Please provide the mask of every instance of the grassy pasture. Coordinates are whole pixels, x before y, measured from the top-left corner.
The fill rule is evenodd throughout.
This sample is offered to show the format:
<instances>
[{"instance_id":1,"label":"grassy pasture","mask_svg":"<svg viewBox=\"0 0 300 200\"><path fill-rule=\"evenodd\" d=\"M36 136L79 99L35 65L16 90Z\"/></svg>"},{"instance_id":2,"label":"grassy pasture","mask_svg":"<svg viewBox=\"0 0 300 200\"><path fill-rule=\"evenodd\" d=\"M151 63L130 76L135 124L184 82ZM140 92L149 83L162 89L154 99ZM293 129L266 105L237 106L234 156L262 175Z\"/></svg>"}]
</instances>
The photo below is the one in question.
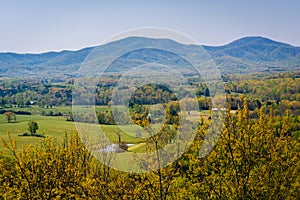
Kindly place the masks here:
<instances>
[{"instance_id":1,"label":"grassy pasture","mask_svg":"<svg viewBox=\"0 0 300 200\"><path fill-rule=\"evenodd\" d=\"M17 119L16 122L7 123L4 118L4 115L0 115L0 137L7 141L8 140L7 133L8 130L11 134L12 138L17 140L17 145L20 150L22 146L26 147L30 144L35 145L39 143L43 138L27 136L28 137L23 137L17 136L29 131L27 129L27 124L30 119L37 122L39 126L37 133L41 134L47 137L55 137L61 143L66 133L69 135L75 133L77 130L74 122L66 121L66 118L62 116L52 116L30 115L16 115ZM128 149L129 151L138 152L145 152L145 138L147 138L147 134L141 130L141 138L137 137L137 128L129 125L93 125L96 126L100 126L106 136L111 142L116 143L118 142L118 137L116 133L119 132L121 135L121 141L132 144L136 144ZM14 108L11 110L19 110L33 112L31 111L41 112L42 110L49 111L47 110L57 111L63 113L68 113L72 112L72 107L57 107L46 109L35 107L31 107L27 108ZM189 116L186 112L185 115L196 121L195 117L200 115L194 112L189 113L191 114ZM97 106L96 109L98 111L103 111L108 110L108 106ZM199 114L205 119L209 116L209 111L203 111ZM0 145L0 151L4 150L1 143ZM155 129L159 130L158 125Z\"/></svg>"},{"instance_id":2,"label":"grassy pasture","mask_svg":"<svg viewBox=\"0 0 300 200\"><path fill-rule=\"evenodd\" d=\"M68 114L72 112L72 106L56 106L49 108L41 108L37 106L31 106L22 108L17 107L9 108L4 108L5 110L20 111L25 111L30 112L34 115L36 114L38 115L42 113L44 111L45 113L49 113L51 110L53 113L57 113L59 112L63 114ZM97 106L96 105L95 110L99 112L104 111L105 111L109 110L108 106Z\"/></svg>"},{"instance_id":3,"label":"grassy pasture","mask_svg":"<svg viewBox=\"0 0 300 200\"><path fill-rule=\"evenodd\" d=\"M52 137L57 137L58 141L62 141L65 134L63 133L70 133L75 131L75 125L71 122L67 122L64 117L51 117L36 115L16 115L17 119L17 122L8 123L4 120L4 116L0 114L0 138L3 138L5 140L9 140L6 133L8 130L11 134L12 138L17 140L17 144L18 148L25 146L25 147L32 143L34 145L44 138L33 137L29 136L25 137L19 137L18 135L26 132L29 133L27 129L27 124L30 119L37 122L39 126L37 133Z\"/></svg>"},{"instance_id":4,"label":"grassy pasture","mask_svg":"<svg viewBox=\"0 0 300 200\"><path fill-rule=\"evenodd\" d=\"M10 131L12 138L17 140L18 149L23 147L21 146L27 146L30 144L36 145L40 140L43 140L43 138L33 137L30 136L24 137L17 136L26 132L28 133L27 126L28 121L32 120L37 122L39 126L37 133L45 135L47 137L55 137L59 141L63 141L65 133L70 134L76 132L76 127L74 122L70 122L66 121L65 117L32 115L16 115L17 119L17 122L8 123L4 120L4 116L0 114L0 138L3 138L4 140L8 140L7 131ZM116 132L120 132L121 136L121 140L127 143L132 143L136 144L144 140L135 137L135 133L132 127L125 125L123 125L120 130L117 125L100 125L102 129L111 142L118 142L118 137ZM0 145L0 151L3 150L2 145ZM128 133L130 134L125 134L124 131Z\"/></svg>"}]
</instances>

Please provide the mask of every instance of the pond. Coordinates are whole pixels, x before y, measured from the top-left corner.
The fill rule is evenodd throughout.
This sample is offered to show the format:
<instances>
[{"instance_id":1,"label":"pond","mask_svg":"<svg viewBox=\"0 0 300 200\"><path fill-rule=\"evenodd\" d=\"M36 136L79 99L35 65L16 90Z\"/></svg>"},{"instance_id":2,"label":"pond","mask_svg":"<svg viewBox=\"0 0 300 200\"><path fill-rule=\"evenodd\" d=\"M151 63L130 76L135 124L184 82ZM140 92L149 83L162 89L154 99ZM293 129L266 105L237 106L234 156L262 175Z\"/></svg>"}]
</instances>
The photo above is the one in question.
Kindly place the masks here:
<instances>
[{"instance_id":1,"label":"pond","mask_svg":"<svg viewBox=\"0 0 300 200\"><path fill-rule=\"evenodd\" d=\"M116 152L125 151L119 148L119 144L109 144L111 145L107 145L105 148L98 150L101 152ZM133 144L127 144L128 147L135 145Z\"/></svg>"}]
</instances>

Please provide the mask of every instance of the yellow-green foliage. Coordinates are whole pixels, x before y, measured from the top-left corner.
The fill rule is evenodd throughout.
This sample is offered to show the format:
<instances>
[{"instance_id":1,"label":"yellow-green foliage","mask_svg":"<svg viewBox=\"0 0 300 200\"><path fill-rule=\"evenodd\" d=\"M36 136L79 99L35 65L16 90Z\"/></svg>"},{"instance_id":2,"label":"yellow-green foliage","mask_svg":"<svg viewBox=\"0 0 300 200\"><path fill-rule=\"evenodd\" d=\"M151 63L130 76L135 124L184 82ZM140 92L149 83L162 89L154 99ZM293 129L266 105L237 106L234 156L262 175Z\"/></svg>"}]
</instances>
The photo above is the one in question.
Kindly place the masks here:
<instances>
[{"instance_id":1,"label":"yellow-green foliage","mask_svg":"<svg viewBox=\"0 0 300 200\"><path fill-rule=\"evenodd\" d=\"M66 137L63 144L47 137L38 148L30 146L26 149L18 150L15 143L12 139L3 142L5 147L14 155L14 160L0 159L0 196L4 199L297 199L299 195L299 137L293 135L289 113L280 118L272 116L272 110L268 116L261 109L259 119L251 119L245 103L243 108L236 114L227 114L225 125L217 145L207 157L199 158L198 153L204 138L209 121L203 122L196 139L194 143L184 155L179 160L163 169L143 174L129 174L113 170L97 162L82 145L79 137L75 134L71 137Z\"/></svg>"},{"instance_id":2,"label":"yellow-green foliage","mask_svg":"<svg viewBox=\"0 0 300 200\"><path fill-rule=\"evenodd\" d=\"M299 156L299 138L292 135L290 123L290 118L288 114L280 119L275 118L271 115L265 115L261 108L259 119L254 120L249 118L249 112L245 103L243 109L236 116L228 115L226 120L226 124L217 145L214 149L207 157L199 159L190 155L198 151L202 140L198 140L191 150L182 161L184 168L182 172L190 181L186 185L186 191L196 194L200 199L297 199L299 196L299 169L300 165Z\"/></svg>"}]
</instances>

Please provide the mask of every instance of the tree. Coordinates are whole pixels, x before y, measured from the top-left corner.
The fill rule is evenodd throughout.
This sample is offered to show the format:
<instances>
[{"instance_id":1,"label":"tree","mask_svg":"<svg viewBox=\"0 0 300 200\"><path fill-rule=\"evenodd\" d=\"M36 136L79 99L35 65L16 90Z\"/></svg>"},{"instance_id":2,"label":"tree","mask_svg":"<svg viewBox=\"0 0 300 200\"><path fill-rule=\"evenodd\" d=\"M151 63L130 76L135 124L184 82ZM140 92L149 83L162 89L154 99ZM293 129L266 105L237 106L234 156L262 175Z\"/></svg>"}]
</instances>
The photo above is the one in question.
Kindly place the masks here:
<instances>
[{"instance_id":1,"label":"tree","mask_svg":"<svg viewBox=\"0 0 300 200\"><path fill-rule=\"evenodd\" d=\"M216 145L206 157L199 157L199 153L211 122L203 119L194 142L188 148L181 158L163 168L158 161L164 159L158 154L152 158L147 156L140 160L141 167L149 170L151 165L157 163L158 169L144 173L126 173L112 169L96 160L82 142L82 138L75 132L65 136L63 142L58 142L56 138L51 137L41 140L41 145L31 146L18 150L16 142L8 131L8 141L0 138L10 160L0 155L0 199L66 199L71 197L75 199L185 199L292 199L299 199L299 170L300 163L299 159L300 137L292 135L293 116L288 112L283 116L274 116L273 110L267 110L268 106L262 106L259 111L259 116L254 119L249 116L249 111L246 103L242 101L242 105L236 113L226 113L225 123L220 137ZM150 126L147 130L151 137L147 138L145 152L163 152L162 148L174 138L169 125L167 123L164 128L157 133ZM109 154L105 154L106 163L113 161ZM172 148L173 153L167 155L174 155L178 148Z\"/></svg>"},{"instance_id":2,"label":"tree","mask_svg":"<svg viewBox=\"0 0 300 200\"><path fill-rule=\"evenodd\" d=\"M297 199L299 192L294 188L299 188L299 171L299 151L299 137L292 137L291 118L288 112L285 116L278 117L274 117L272 110L269 110L269 114L265 114L265 107L260 108L258 117L254 119L250 118L250 114L245 100L243 103L241 109L234 115L227 113L225 124L217 144L211 152L206 157L200 158L191 156L194 152L198 152L201 147L203 137L206 133L205 129L199 128L199 137L190 148L191 150L179 161L181 165L181 173L188 181L184 182L185 188L193 194L197 194L199 199ZM203 128L209 125L205 122Z\"/></svg>"},{"instance_id":3,"label":"tree","mask_svg":"<svg viewBox=\"0 0 300 200\"><path fill-rule=\"evenodd\" d=\"M208 88L206 87L204 92L204 96L207 97L211 96L210 95L210 92Z\"/></svg>"},{"instance_id":4,"label":"tree","mask_svg":"<svg viewBox=\"0 0 300 200\"><path fill-rule=\"evenodd\" d=\"M4 115L5 119L9 124L13 119L16 123L16 117L15 113L11 112L5 112Z\"/></svg>"},{"instance_id":5,"label":"tree","mask_svg":"<svg viewBox=\"0 0 300 200\"><path fill-rule=\"evenodd\" d=\"M34 135L38 129L39 128L37 122L33 121L29 121L28 124L28 130L30 131L31 135Z\"/></svg>"},{"instance_id":6,"label":"tree","mask_svg":"<svg viewBox=\"0 0 300 200\"><path fill-rule=\"evenodd\" d=\"M6 98L2 97L0 97L0 104L4 109L5 107L5 106L7 102Z\"/></svg>"}]
</instances>

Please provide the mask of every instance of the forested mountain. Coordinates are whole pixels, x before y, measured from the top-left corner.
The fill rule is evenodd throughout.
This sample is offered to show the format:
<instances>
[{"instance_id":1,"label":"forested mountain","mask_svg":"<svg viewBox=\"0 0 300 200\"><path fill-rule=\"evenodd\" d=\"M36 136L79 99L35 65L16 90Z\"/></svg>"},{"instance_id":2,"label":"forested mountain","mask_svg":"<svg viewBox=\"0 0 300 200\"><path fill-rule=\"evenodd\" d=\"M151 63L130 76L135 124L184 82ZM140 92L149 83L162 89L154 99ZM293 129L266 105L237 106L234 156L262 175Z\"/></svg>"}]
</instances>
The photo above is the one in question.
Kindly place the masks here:
<instances>
[{"instance_id":1,"label":"forested mountain","mask_svg":"<svg viewBox=\"0 0 300 200\"><path fill-rule=\"evenodd\" d=\"M242 74L256 72L267 72L292 71L300 69L300 47L295 47L288 44L282 43L261 37L245 37L223 46L208 46L186 45L167 39L157 39L137 37L131 37L96 47L103 53L99 56L104 56L111 51L116 51L125 45L134 45L136 41L148 44L154 44L159 42L167 46L175 47L183 52L189 52L190 50L205 49L215 62L223 74ZM0 77L25 77L29 76L50 77L70 77L75 76L84 60L95 47L91 47L75 51L50 52L39 54L0 53ZM121 72L125 70L130 66L135 65L162 60L167 64L172 65L182 61L180 71L186 73L190 73L189 64L183 60L178 59L177 55L158 49L147 48L129 52L124 55L113 64L114 65L110 72Z\"/></svg>"},{"instance_id":2,"label":"forested mountain","mask_svg":"<svg viewBox=\"0 0 300 200\"><path fill-rule=\"evenodd\" d=\"M295 47L288 44L282 43L265 38L261 37L245 37L223 46L217 47L203 46L209 53L223 72L227 72L231 70L235 73L262 72L291 71L300 69L300 47Z\"/></svg>"}]
</instances>

